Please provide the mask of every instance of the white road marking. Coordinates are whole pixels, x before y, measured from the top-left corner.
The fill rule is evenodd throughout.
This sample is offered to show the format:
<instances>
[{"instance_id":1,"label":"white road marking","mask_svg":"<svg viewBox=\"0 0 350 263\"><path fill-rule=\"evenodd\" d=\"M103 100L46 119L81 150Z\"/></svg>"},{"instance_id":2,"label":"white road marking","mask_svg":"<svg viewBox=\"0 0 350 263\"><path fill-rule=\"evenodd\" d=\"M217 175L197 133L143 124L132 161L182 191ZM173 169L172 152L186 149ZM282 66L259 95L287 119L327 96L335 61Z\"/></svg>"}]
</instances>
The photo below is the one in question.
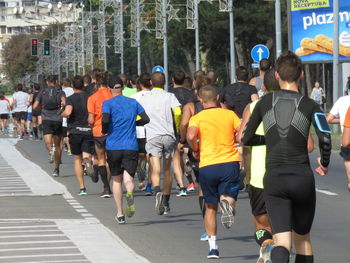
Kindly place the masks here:
<instances>
[{"instance_id":1,"label":"white road marking","mask_svg":"<svg viewBox=\"0 0 350 263\"><path fill-rule=\"evenodd\" d=\"M327 195L334 196L339 196L337 195L339 194L335 193L325 190L323 190L316 188L316 192L322 193Z\"/></svg>"}]
</instances>

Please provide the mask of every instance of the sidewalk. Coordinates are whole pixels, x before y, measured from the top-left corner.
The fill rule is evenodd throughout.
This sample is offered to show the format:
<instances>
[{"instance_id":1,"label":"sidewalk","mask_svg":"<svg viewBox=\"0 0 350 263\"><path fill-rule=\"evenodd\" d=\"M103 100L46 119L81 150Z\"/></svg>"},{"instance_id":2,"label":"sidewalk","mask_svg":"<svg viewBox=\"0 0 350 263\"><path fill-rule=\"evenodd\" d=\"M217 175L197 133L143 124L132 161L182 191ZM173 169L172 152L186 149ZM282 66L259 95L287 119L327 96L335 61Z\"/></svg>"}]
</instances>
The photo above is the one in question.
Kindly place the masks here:
<instances>
[{"instance_id":1,"label":"sidewalk","mask_svg":"<svg viewBox=\"0 0 350 263\"><path fill-rule=\"evenodd\" d=\"M14 147L16 140L12 139L0 139L0 206L2 210L0 214L0 263L32 263L36 262L65 263L86 263L149 262L138 255L117 236L107 228L69 193L65 186L56 181L38 166L25 158Z\"/></svg>"}]
</instances>

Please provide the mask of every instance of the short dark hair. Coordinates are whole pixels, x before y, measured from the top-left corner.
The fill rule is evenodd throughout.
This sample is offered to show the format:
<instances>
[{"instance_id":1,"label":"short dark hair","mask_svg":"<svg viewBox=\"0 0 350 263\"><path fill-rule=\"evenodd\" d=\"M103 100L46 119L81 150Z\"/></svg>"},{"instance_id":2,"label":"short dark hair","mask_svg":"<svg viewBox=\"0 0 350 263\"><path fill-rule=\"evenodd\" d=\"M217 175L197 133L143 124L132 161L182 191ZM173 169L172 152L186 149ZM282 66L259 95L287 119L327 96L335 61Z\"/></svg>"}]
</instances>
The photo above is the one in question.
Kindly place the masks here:
<instances>
[{"instance_id":1,"label":"short dark hair","mask_svg":"<svg viewBox=\"0 0 350 263\"><path fill-rule=\"evenodd\" d=\"M259 64L259 67L261 71L265 72L269 69L271 68L271 61L267 59L262 59Z\"/></svg>"},{"instance_id":2,"label":"short dark hair","mask_svg":"<svg viewBox=\"0 0 350 263\"><path fill-rule=\"evenodd\" d=\"M120 77L116 76L111 76L108 81L109 88L112 89L123 89L124 87L124 83ZM117 85L121 86L117 88L114 87Z\"/></svg>"},{"instance_id":3,"label":"short dark hair","mask_svg":"<svg viewBox=\"0 0 350 263\"><path fill-rule=\"evenodd\" d=\"M139 77L138 75L134 74L130 77L129 82L130 80L130 84L135 85L136 85L137 81Z\"/></svg>"},{"instance_id":4,"label":"short dark hair","mask_svg":"<svg viewBox=\"0 0 350 263\"><path fill-rule=\"evenodd\" d=\"M72 82L73 88L78 90L82 90L84 88L84 84L83 77L79 75L77 75L73 78Z\"/></svg>"},{"instance_id":5,"label":"short dark hair","mask_svg":"<svg viewBox=\"0 0 350 263\"><path fill-rule=\"evenodd\" d=\"M212 70L211 70L207 72L206 76L211 80L211 84L216 84L218 80L218 75L216 71Z\"/></svg>"},{"instance_id":6,"label":"short dark hair","mask_svg":"<svg viewBox=\"0 0 350 263\"><path fill-rule=\"evenodd\" d=\"M108 84L108 72L100 72L96 74L96 82L97 86L102 86L100 85L107 86Z\"/></svg>"},{"instance_id":7,"label":"short dark hair","mask_svg":"<svg viewBox=\"0 0 350 263\"><path fill-rule=\"evenodd\" d=\"M195 72L194 75L194 82L196 80L201 76L205 75L205 72L203 70L199 70Z\"/></svg>"},{"instance_id":8,"label":"short dark hair","mask_svg":"<svg viewBox=\"0 0 350 263\"><path fill-rule=\"evenodd\" d=\"M93 69L91 73L91 77L92 79L96 79L97 73L101 72L101 70L97 68Z\"/></svg>"},{"instance_id":9,"label":"short dark hair","mask_svg":"<svg viewBox=\"0 0 350 263\"><path fill-rule=\"evenodd\" d=\"M160 72L154 72L153 74L152 72L151 79L152 83L154 87L156 87L163 88L165 84L165 82L166 82L164 73Z\"/></svg>"},{"instance_id":10,"label":"short dark hair","mask_svg":"<svg viewBox=\"0 0 350 263\"><path fill-rule=\"evenodd\" d=\"M119 74L118 77L123 81L124 85L124 87L127 83L125 82L127 82L127 78L126 74Z\"/></svg>"},{"instance_id":11,"label":"short dark hair","mask_svg":"<svg viewBox=\"0 0 350 263\"><path fill-rule=\"evenodd\" d=\"M173 74L173 79L175 84L178 85L183 85L184 81L186 76L184 72L180 70L176 70Z\"/></svg>"},{"instance_id":12,"label":"short dark hair","mask_svg":"<svg viewBox=\"0 0 350 263\"><path fill-rule=\"evenodd\" d=\"M236 76L238 81L247 81L249 76L249 73L246 67L242 66L238 66L236 69Z\"/></svg>"},{"instance_id":13,"label":"short dark hair","mask_svg":"<svg viewBox=\"0 0 350 263\"><path fill-rule=\"evenodd\" d=\"M186 76L184 81L183 86L188 89L192 89L193 87L193 81L191 77L190 76Z\"/></svg>"},{"instance_id":14,"label":"short dark hair","mask_svg":"<svg viewBox=\"0 0 350 263\"><path fill-rule=\"evenodd\" d=\"M88 74L87 74L83 76L83 81L85 86L86 84L86 86L91 84L92 80L91 76Z\"/></svg>"},{"instance_id":15,"label":"short dark hair","mask_svg":"<svg viewBox=\"0 0 350 263\"><path fill-rule=\"evenodd\" d=\"M218 94L216 88L210 84L204 86L199 89L198 96L205 102L212 102L216 100Z\"/></svg>"},{"instance_id":16,"label":"short dark hair","mask_svg":"<svg viewBox=\"0 0 350 263\"><path fill-rule=\"evenodd\" d=\"M148 73L142 73L139 78L139 83L143 86L147 88L151 88L152 87L151 80L151 75Z\"/></svg>"},{"instance_id":17,"label":"short dark hair","mask_svg":"<svg viewBox=\"0 0 350 263\"><path fill-rule=\"evenodd\" d=\"M47 82L49 83L56 84L57 82L57 77L54 75L49 75L46 79Z\"/></svg>"},{"instance_id":18,"label":"short dark hair","mask_svg":"<svg viewBox=\"0 0 350 263\"><path fill-rule=\"evenodd\" d=\"M40 84L36 83L34 83L34 91L40 91L41 87Z\"/></svg>"},{"instance_id":19,"label":"short dark hair","mask_svg":"<svg viewBox=\"0 0 350 263\"><path fill-rule=\"evenodd\" d=\"M296 82L298 80L302 73L302 63L300 59L297 55L290 51L285 51L287 52L282 53L277 60L276 65L276 70L278 73L281 79L290 83L292 82Z\"/></svg>"},{"instance_id":20,"label":"short dark hair","mask_svg":"<svg viewBox=\"0 0 350 263\"><path fill-rule=\"evenodd\" d=\"M194 87L197 91L198 93L200 89L201 88L206 85L211 84L211 80L205 75L201 75L203 76L199 76L194 82Z\"/></svg>"},{"instance_id":21,"label":"short dark hair","mask_svg":"<svg viewBox=\"0 0 350 263\"><path fill-rule=\"evenodd\" d=\"M70 79L68 78L64 78L62 82L62 85L66 87L71 87L72 83Z\"/></svg>"},{"instance_id":22,"label":"short dark hair","mask_svg":"<svg viewBox=\"0 0 350 263\"><path fill-rule=\"evenodd\" d=\"M23 91L24 88L22 84L17 84L16 89L18 91Z\"/></svg>"},{"instance_id":23,"label":"short dark hair","mask_svg":"<svg viewBox=\"0 0 350 263\"><path fill-rule=\"evenodd\" d=\"M264 85L267 90L272 92L280 90L280 86L278 81L275 77L275 69L271 69L273 68L266 70L264 77Z\"/></svg>"}]
</instances>

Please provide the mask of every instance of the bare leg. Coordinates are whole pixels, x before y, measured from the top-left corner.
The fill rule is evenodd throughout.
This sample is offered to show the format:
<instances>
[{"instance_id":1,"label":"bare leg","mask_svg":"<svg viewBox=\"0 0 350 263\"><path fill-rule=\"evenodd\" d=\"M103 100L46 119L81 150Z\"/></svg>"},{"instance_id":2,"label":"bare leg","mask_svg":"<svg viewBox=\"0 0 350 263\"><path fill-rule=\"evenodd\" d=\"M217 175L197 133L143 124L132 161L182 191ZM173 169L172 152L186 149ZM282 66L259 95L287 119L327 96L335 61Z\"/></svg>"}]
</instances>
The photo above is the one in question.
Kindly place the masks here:
<instances>
[{"instance_id":1,"label":"bare leg","mask_svg":"<svg viewBox=\"0 0 350 263\"><path fill-rule=\"evenodd\" d=\"M347 176L348 181L348 185L347 185L348 187L349 192L350 190L350 161L344 161L345 168Z\"/></svg>"},{"instance_id":2,"label":"bare leg","mask_svg":"<svg viewBox=\"0 0 350 263\"><path fill-rule=\"evenodd\" d=\"M126 171L124 171L123 175L123 179L125 187L128 193L132 193L134 190L134 178Z\"/></svg>"},{"instance_id":3,"label":"bare leg","mask_svg":"<svg viewBox=\"0 0 350 263\"><path fill-rule=\"evenodd\" d=\"M117 175L119 176L112 176L113 180L113 193L114 197L117 207L117 215L118 217L123 215L123 199L122 201L123 196L123 192L122 188L123 176L121 175Z\"/></svg>"},{"instance_id":4,"label":"bare leg","mask_svg":"<svg viewBox=\"0 0 350 263\"><path fill-rule=\"evenodd\" d=\"M153 188L158 186L159 188L160 186L160 158L151 156L153 157L150 157L151 171L151 176L152 186Z\"/></svg>"},{"instance_id":5,"label":"bare leg","mask_svg":"<svg viewBox=\"0 0 350 263\"><path fill-rule=\"evenodd\" d=\"M61 161L61 157L62 151L61 147L59 147L61 141L61 137L57 136L53 136L53 140L54 144L58 146L57 148L56 146L55 157L55 164L57 168L60 166ZM81 163L80 164L81 166Z\"/></svg>"},{"instance_id":6,"label":"bare leg","mask_svg":"<svg viewBox=\"0 0 350 263\"><path fill-rule=\"evenodd\" d=\"M173 161L173 165L175 178L180 187L180 188L184 188L183 175L183 170L181 165L181 161L182 161L181 155L179 150L176 150L176 151L172 159Z\"/></svg>"},{"instance_id":7,"label":"bare leg","mask_svg":"<svg viewBox=\"0 0 350 263\"><path fill-rule=\"evenodd\" d=\"M170 169L171 163L171 159L165 159L164 157L164 182L163 191L164 195L169 195L171 194L172 178ZM153 181L153 178L152 179Z\"/></svg>"},{"instance_id":8,"label":"bare leg","mask_svg":"<svg viewBox=\"0 0 350 263\"><path fill-rule=\"evenodd\" d=\"M51 134L47 134L45 135L44 136L44 140L47 150L50 151L52 147L53 141L53 135ZM60 144L56 145L59 146L59 145Z\"/></svg>"},{"instance_id":9,"label":"bare leg","mask_svg":"<svg viewBox=\"0 0 350 263\"><path fill-rule=\"evenodd\" d=\"M81 189L85 188L83 172L83 169L81 164L82 162L82 155L75 155L74 158L74 163L75 175L79 184L80 189Z\"/></svg>"},{"instance_id":10,"label":"bare leg","mask_svg":"<svg viewBox=\"0 0 350 263\"><path fill-rule=\"evenodd\" d=\"M217 234L217 223L216 219L217 211L217 204L206 204L206 212L204 220L205 220L205 224L206 232L208 236L216 236Z\"/></svg>"}]
</instances>

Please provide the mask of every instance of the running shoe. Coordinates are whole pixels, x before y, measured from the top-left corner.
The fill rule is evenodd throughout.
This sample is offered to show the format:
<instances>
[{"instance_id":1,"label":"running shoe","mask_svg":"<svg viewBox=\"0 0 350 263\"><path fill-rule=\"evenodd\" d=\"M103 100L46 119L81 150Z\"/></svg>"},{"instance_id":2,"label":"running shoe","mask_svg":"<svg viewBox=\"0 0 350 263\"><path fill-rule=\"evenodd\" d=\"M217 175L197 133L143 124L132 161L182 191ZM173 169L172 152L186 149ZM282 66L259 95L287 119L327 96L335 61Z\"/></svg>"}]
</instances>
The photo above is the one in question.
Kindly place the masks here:
<instances>
[{"instance_id":1,"label":"running shoe","mask_svg":"<svg viewBox=\"0 0 350 263\"><path fill-rule=\"evenodd\" d=\"M156 195L156 201L155 208L158 215L163 215L165 211L164 203L163 202L164 198L162 197L164 197L162 192L158 192Z\"/></svg>"},{"instance_id":2,"label":"running shoe","mask_svg":"<svg viewBox=\"0 0 350 263\"><path fill-rule=\"evenodd\" d=\"M112 194L111 190L108 188L104 188L104 191L101 193L100 197L105 198L111 198Z\"/></svg>"},{"instance_id":3,"label":"running shoe","mask_svg":"<svg viewBox=\"0 0 350 263\"><path fill-rule=\"evenodd\" d=\"M170 213L170 206L164 206L164 215L166 215Z\"/></svg>"},{"instance_id":4,"label":"running shoe","mask_svg":"<svg viewBox=\"0 0 350 263\"><path fill-rule=\"evenodd\" d=\"M145 191L145 195L148 196L152 196L153 194L152 189L152 185L151 184L147 184Z\"/></svg>"},{"instance_id":5,"label":"running shoe","mask_svg":"<svg viewBox=\"0 0 350 263\"><path fill-rule=\"evenodd\" d=\"M208 241L208 236L206 232L204 232L200 237L200 241Z\"/></svg>"},{"instance_id":6,"label":"running shoe","mask_svg":"<svg viewBox=\"0 0 350 263\"><path fill-rule=\"evenodd\" d=\"M53 172L52 175L52 176L57 177L59 176L59 168L56 167Z\"/></svg>"},{"instance_id":7,"label":"running shoe","mask_svg":"<svg viewBox=\"0 0 350 263\"><path fill-rule=\"evenodd\" d=\"M82 190L81 188L78 195L82 196L86 196L87 195L86 188L82 188Z\"/></svg>"},{"instance_id":8,"label":"running shoe","mask_svg":"<svg viewBox=\"0 0 350 263\"><path fill-rule=\"evenodd\" d=\"M94 174L94 170L92 166L91 161L89 158L85 158L83 159L85 170L88 176L92 177Z\"/></svg>"},{"instance_id":9,"label":"running shoe","mask_svg":"<svg viewBox=\"0 0 350 263\"><path fill-rule=\"evenodd\" d=\"M125 224L126 223L125 218L124 214L123 216L118 216L120 217L116 216L115 219L118 223L119 224Z\"/></svg>"},{"instance_id":10,"label":"running shoe","mask_svg":"<svg viewBox=\"0 0 350 263\"><path fill-rule=\"evenodd\" d=\"M126 195L126 200L127 204L125 212L125 214L127 217L131 217L135 214L136 208L134 204L134 197L132 192L128 192Z\"/></svg>"},{"instance_id":11,"label":"running shoe","mask_svg":"<svg viewBox=\"0 0 350 263\"><path fill-rule=\"evenodd\" d=\"M138 188L139 190L144 191L146 189L146 185L142 182L140 184L139 182Z\"/></svg>"},{"instance_id":12,"label":"running shoe","mask_svg":"<svg viewBox=\"0 0 350 263\"><path fill-rule=\"evenodd\" d=\"M272 248L273 248L273 240L271 239L266 239L262 244L260 248L260 252L259 253L260 255L258 260L257 263L260 263L271 262L270 256ZM267 248L267 247L269 246L269 252Z\"/></svg>"},{"instance_id":13,"label":"running shoe","mask_svg":"<svg viewBox=\"0 0 350 263\"><path fill-rule=\"evenodd\" d=\"M177 196L187 196L187 193L186 188L180 188L179 193L178 192Z\"/></svg>"},{"instance_id":14,"label":"running shoe","mask_svg":"<svg viewBox=\"0 0 350 263\"><path fill-rule=\"evenodd\" d=\"M195 191L195 183L191 182L193 183L190 183L187 187L187 192L190 192Z\"/></svg>"},{"instance_id":15,"label":"running shoe","mask_svg":"<svg viewBox=\"0 0 350 263\"><path fill-rule=\"evenodd\" d=\"M219 250L217 249L211 249L209 252L208 256L206 257L209 259L219 259Z\"/></svg>"},{"instance_id":16,"label":"running shoe","mask_svg":"<svg viewBox=\"0 0 350 263\"><path fill-rule=\"evenodd\" d=\"M221 200L219 204L222 211L221 220L222 223L224 227L228 229L231 228L234 222L235 211L233 207L229 204L227 200Z\"/></svg>"},{"instance_id":17,"label":"running shoe","mask_svg":"<svg viewBox=\"0 0 350 263\"><path fill-rule=\"evenodd\" d=\"M72 155L71 150L67 150L67 155L70 156Z\"/></svg>"},{"instance_id":18,"label":"running shoe","mask_svg":"<svg viewBox=\"0 0 350 263\"><path fill-rule=\"evenodd\" d=\"M91 177L92 182L97 183L99 180L99 170L98 169L94 169L93 175Z\"/></svg>"},{"instance_id":19,"label":"running shoe","mask_svg":"<svg viewBox=\"0 0 350 263\"><path fill-rule=\"evenodd\" d=\"M55 152L55 148L53 146L49 152L48 159L49 163L53 163L54 161Z\"/></svg>"}]
</instances>

